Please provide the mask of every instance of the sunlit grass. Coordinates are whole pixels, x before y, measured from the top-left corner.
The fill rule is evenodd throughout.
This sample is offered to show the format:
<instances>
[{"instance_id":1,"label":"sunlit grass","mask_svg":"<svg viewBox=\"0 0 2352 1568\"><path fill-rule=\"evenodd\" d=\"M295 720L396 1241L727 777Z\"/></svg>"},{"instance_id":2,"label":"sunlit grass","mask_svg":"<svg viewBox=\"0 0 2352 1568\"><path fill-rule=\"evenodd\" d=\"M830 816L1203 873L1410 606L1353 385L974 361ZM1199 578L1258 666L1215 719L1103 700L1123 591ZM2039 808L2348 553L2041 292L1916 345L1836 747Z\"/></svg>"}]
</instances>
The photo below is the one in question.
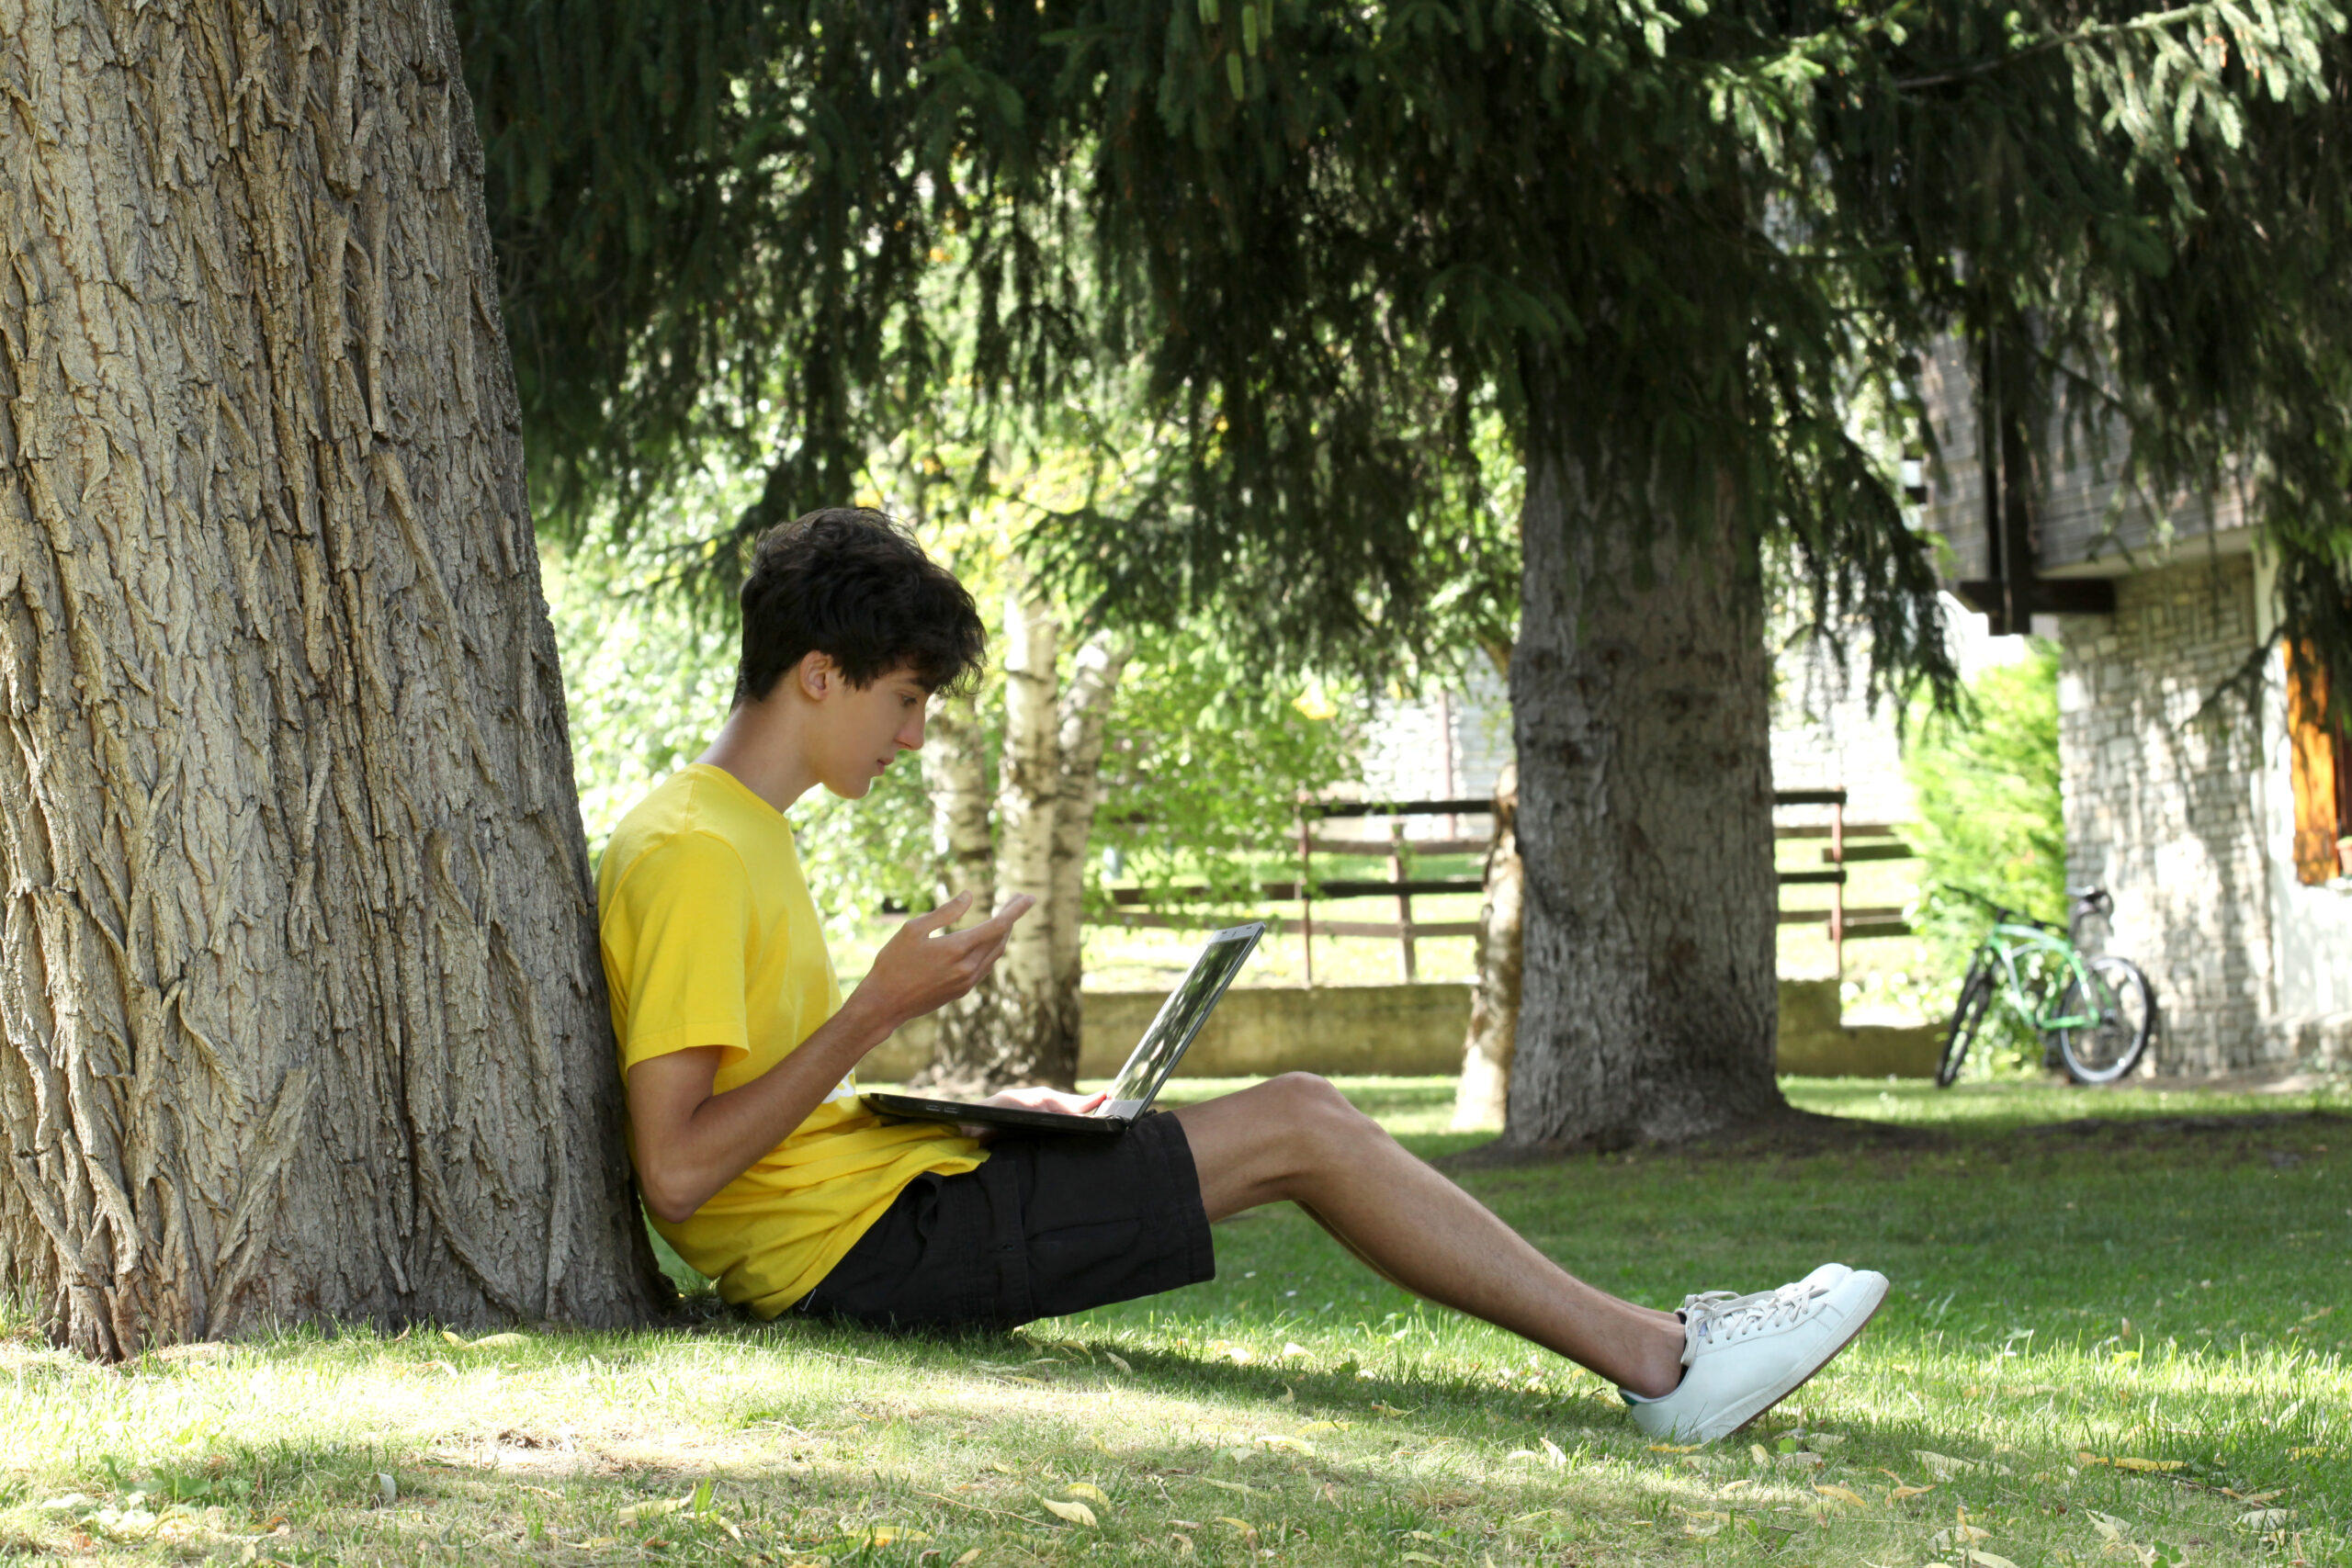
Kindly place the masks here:
<instances>
[{"instance_id":1,"label":"sunlit grass","mask_svg":"<svg viewBox=\"0 0 2352 1568\"><path fill-rule=\"evenodd\" d=\"M1658 1451L1638 1438L1600 1382L1480 1325L1419 1305L1366 1274L1299 1214L1271 1210L1218 1227L1219 1279L1174 1295L1037 1325L1022 1335L916 1339L718 1316L630 1336L548 1333L460 1347L434 1331L286 1338L104 1369L37 1347L21 1323L0 1347L0 1553L97 1562L968 1563L1071 1562L1804 1563L2088 1563L2352 1562L2352 1384L2342 1285L2352 1226L2352 1122L2304 1114L2312 1097L2230 1100L2147 1089L2088 1097L1995 1087L1951 1093L1851 1082L1789 1086L1803 1103L1915 1124L1918 1145L1749 1157L1637 1154L1465 1173L1465 1183L1566 1264L1613 1291L1668 1305L1695 1288L1769 1286L1832 1256L1885 1269L1896 1290L1868 1336L1760 1427L1707 1450ZM1442 1132L1450 1083L1363 1079L1344 1086L1425 1154L1477 1141ZM2094 1112L2160 1118L2153 1131L2092 1134L2047 1126ZM2266 1119L2202 1132L2170 1122L2250 1110Z\"/></svg>"}]
</instances>

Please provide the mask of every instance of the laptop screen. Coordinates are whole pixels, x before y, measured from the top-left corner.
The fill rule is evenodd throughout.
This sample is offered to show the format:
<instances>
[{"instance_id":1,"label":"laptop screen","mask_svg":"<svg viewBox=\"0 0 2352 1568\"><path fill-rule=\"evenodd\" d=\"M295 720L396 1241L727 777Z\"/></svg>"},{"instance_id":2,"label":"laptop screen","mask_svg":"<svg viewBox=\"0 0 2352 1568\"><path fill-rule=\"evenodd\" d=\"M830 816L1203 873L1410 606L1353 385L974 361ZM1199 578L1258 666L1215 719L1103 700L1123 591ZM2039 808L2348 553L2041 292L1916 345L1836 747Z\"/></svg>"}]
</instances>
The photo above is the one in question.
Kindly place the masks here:
<instances>
[{"instance_id":1,"label":"laptop screen","mask_svg":"<svg viewBox=\"0 0 2352 1568\"><path fill-rule=\"evenodd\" d=\"M1216 932L1176 990L1170 996L1109 1091L1103 1111L1115 1115L1132 1115L1147 1105L1256 944L1265 927L1261 922Z\"/></svg>"}]
</instances>

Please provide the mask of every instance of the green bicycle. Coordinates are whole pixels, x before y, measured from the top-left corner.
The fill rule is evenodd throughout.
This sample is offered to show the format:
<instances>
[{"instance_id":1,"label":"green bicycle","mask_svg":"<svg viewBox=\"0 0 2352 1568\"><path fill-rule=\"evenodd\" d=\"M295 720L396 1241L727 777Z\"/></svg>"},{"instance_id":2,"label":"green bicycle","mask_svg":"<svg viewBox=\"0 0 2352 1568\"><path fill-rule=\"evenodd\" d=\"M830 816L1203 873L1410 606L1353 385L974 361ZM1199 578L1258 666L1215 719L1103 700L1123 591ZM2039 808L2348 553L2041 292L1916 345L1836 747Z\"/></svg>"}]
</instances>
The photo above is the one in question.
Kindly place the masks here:
<instances>
[{"instance_id":1,"label":"green bicycle","mask_svg":"<svg viewBox=\"0 0 2352 1568\"><path fill-rule=\"evenodd\" d=\"M2085 918L2111 914L2113 900L2104 889L2092 886L2075 895L2067 930L1996 904L1964 888L1946 889L1990 908L1995 923L1978 946L1960 992L1937 1075L1939 1087L1949 1088L1954 1081L1998 991L2015 1013L2044 1040L2075 1082L2094 1085L2120 1080L2140 1062L2153 1032L2157 1010L2153 990L2143 971L2125 958L2081 953L2075 934Z\"/></svg>"}]
</instances>

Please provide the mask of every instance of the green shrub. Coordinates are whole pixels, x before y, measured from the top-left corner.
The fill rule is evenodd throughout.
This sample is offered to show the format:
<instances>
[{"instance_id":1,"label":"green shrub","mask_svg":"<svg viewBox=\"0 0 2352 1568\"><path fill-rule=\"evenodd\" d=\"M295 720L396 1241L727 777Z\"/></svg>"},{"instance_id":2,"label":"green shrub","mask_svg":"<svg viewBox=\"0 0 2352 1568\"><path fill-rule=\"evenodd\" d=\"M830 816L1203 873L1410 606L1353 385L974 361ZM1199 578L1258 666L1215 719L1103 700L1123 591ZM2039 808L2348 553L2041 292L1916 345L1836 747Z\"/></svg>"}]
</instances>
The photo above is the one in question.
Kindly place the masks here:
<instances>
[{"instance_id":1,"label":"green shrub","mask_svg":"<svg viewBox=\"0 0 2352 1568\"><path fill-rule=\"evenodd\" d=\"M2063 920L2065 914L2065 852L2059 769L2055 645L2034 638L2024 660L1985 671L1970 682L1962 715L1917 717L1905 759L1918 817L1911 837L1921 857L1922 902L1914 914L1932 971L1947 976L1954 997L1973 950L1991 922L1984 906L1950 890L1959 889L2045 919ZM1993 1021L2029 1061L2038 1061L2040 1049L2006 1009L1996 1008Z\"/></svg>"}]
</instances>

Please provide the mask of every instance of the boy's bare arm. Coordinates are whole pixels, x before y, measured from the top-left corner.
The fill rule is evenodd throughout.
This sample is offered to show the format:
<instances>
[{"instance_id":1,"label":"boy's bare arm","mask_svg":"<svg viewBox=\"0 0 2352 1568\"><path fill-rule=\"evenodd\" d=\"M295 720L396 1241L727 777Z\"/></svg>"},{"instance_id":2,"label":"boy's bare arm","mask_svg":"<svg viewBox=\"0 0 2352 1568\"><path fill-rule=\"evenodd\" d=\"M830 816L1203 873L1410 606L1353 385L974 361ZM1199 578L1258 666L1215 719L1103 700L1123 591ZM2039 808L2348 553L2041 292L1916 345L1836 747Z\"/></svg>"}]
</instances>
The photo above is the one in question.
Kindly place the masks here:
<instances>
[{"instance_id":1,"label":"boy's bare arm","mask_svg":"<svg viewBox=\"0 0 2352 1568\"><path fill-rule=\"evenodd\" d=\"M637 1170L648 1206L661 1220L680 1223L794 1131L863 1057L902 1023L965 995L986 976L1002 952L1012 926L1035 902L1026 897L1014 899L987 922L963 932L946 931L969 905L967 894L909 922L878 952L870 974L835 1014L766 1074L723 1094L712 1091L724 1050L716 1045L671 1053L629 1068L627 1089Z\"/></svg>"}]
</instances>

